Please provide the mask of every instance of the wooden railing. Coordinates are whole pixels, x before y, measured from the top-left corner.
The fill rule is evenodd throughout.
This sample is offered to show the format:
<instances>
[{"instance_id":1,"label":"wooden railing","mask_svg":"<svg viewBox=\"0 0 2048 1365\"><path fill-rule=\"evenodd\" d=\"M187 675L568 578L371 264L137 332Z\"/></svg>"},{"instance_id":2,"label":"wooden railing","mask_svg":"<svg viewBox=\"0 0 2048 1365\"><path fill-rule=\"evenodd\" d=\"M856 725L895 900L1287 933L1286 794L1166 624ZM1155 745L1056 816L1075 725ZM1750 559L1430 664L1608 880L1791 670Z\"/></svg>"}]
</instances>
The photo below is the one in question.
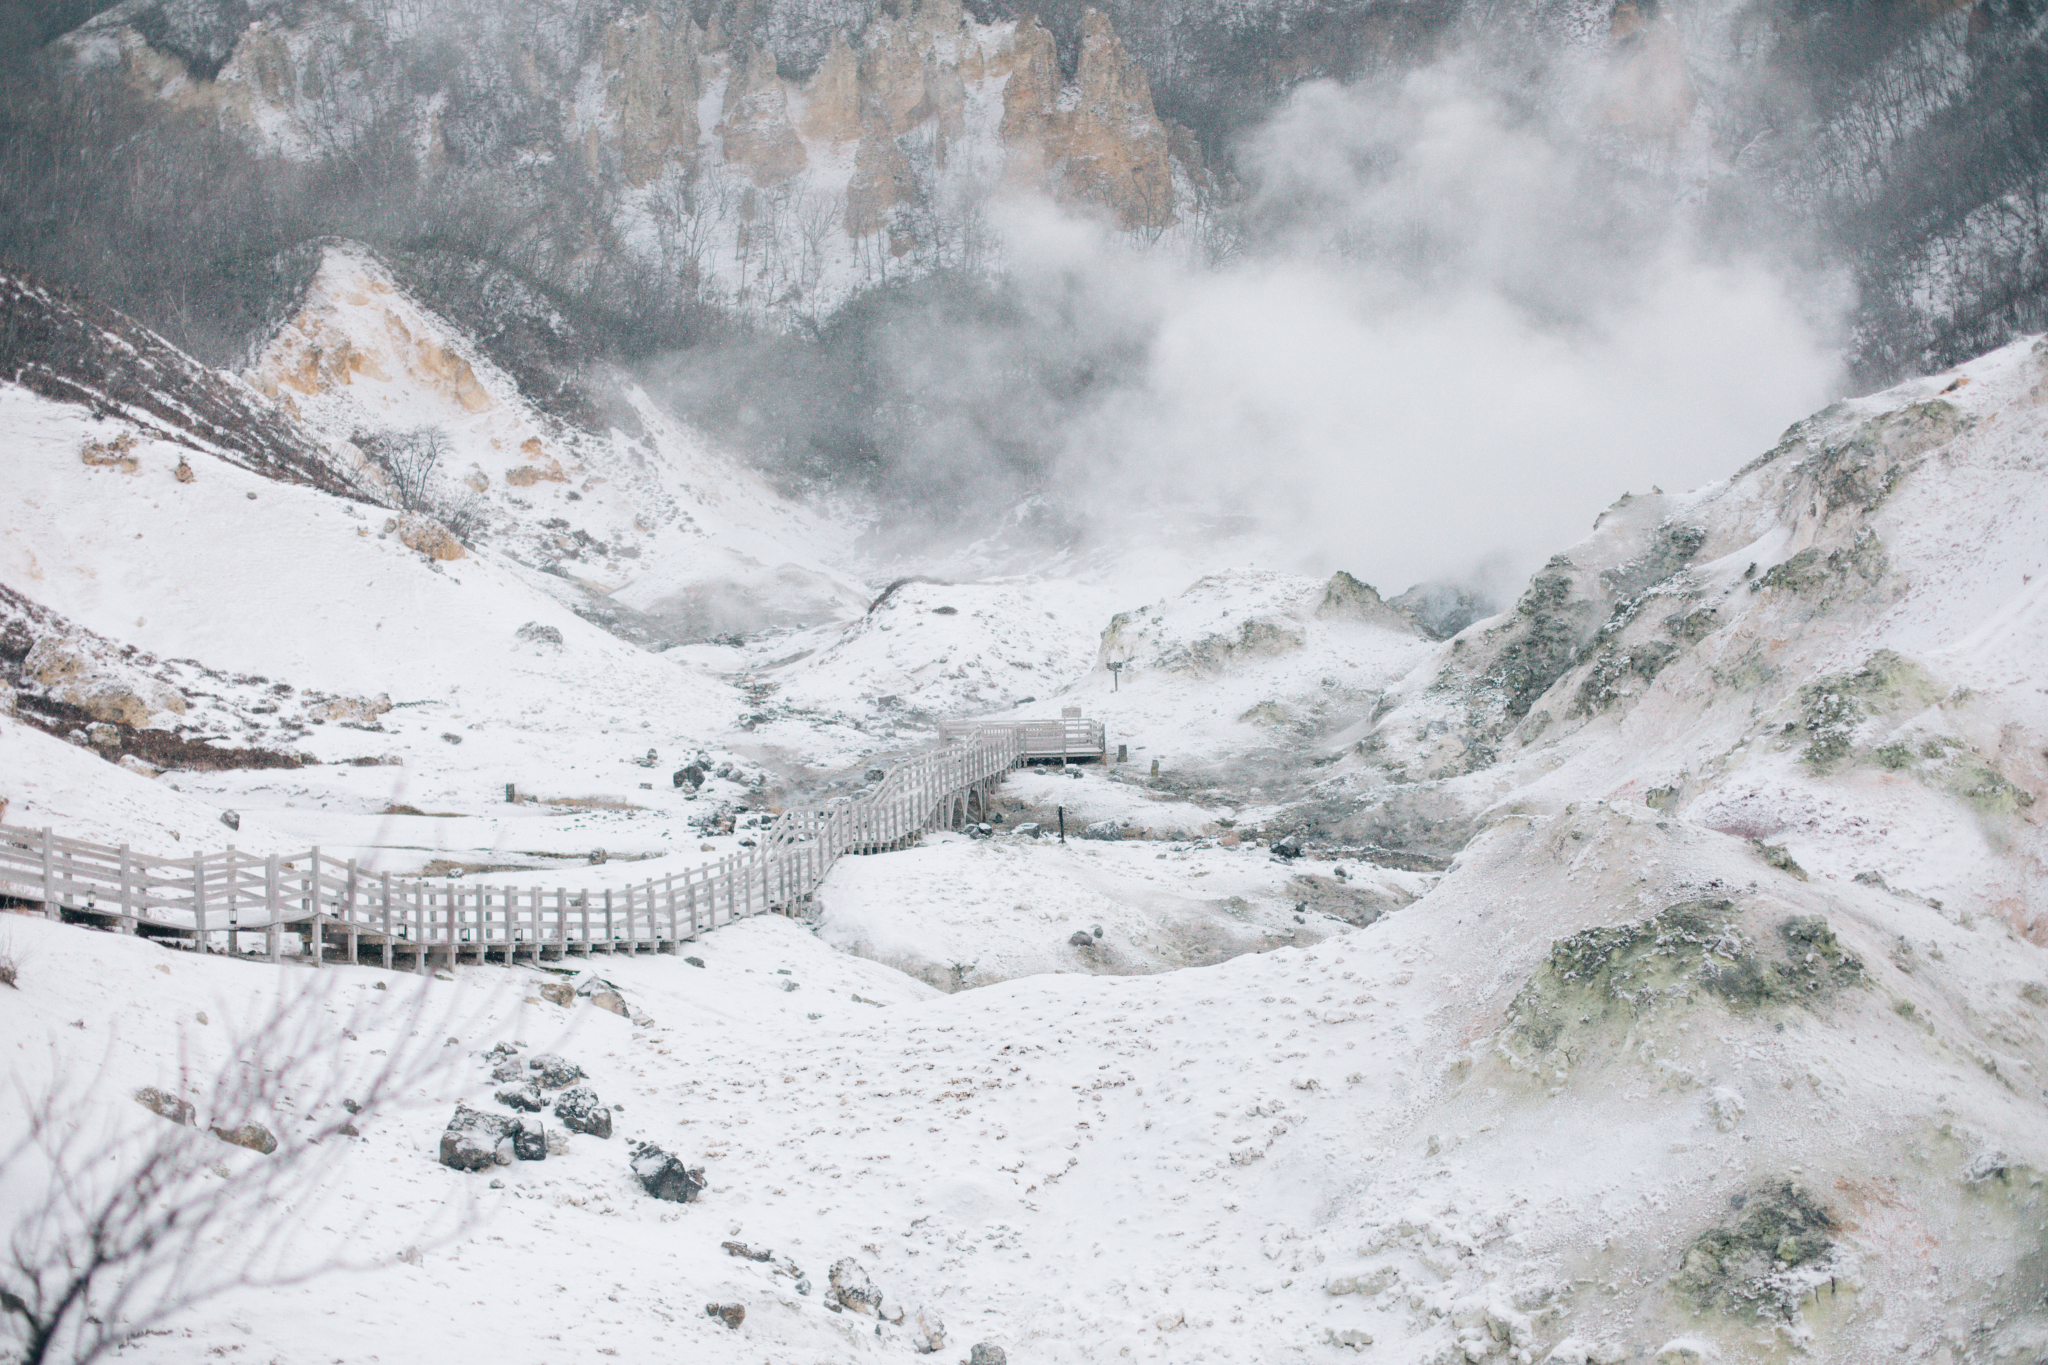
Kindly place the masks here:
<instances>
[{"instance_id":1,"label":"wooden railing","mask_svg":"<svg viewBox=\"0 0 2048 1365\"><path fill-rule=\"evenodd\" d=\"M985 723L969 721L940 723L941 743L966 741L1001 730L1014 731L1023 747L1022 757L1025 761L1038 760L1084 761L1105 759L1106 755L1106 730L1102 721L1073 717L1059 719Z\"/></svg>"},{"instance_id":2,"label":"wooden railing","mask_svg":"<svg viewBox=\"0 0 2048 1365\"><path fill-rule=\"evenodd\" d=\"M186 941L199 951L242 951L249 935L258 935L272 960L282 959L287 934L300 938L299 955L317 965L330 953L352 963L367 960L428 971L436 957L445 963L560 959L570 953L664 951L735 918L791 910L812 895L838 857L900 848L934 827L956 825L974 814L1003 774L1024 762L1024 743L1014 727L982 727L893 767L872 792L836 805L785 811L756 834L757 845L694 869L632 884L591 889L487 886L369 872L315 848L302 855L258 857L235 851L165 858L16 826L0 826L0 895L42 905L45 915Z\"/></svg>"}]
</instances>

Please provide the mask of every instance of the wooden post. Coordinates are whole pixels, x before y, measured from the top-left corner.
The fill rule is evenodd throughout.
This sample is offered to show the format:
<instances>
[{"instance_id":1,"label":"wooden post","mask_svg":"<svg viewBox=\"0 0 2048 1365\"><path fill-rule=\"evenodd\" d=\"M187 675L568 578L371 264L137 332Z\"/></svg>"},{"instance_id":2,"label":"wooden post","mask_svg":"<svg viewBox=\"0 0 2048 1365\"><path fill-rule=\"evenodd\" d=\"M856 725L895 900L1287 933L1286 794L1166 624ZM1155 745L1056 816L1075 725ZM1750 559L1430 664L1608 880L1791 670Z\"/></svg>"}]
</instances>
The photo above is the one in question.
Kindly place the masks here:
<instances>
[{"instance_id":1,"label":"wooden post","mask_svg":"<svg viewBox=\"0 0 2048 1365\"><path fill-rule=\"evenodd\" d=\"M123 843L120 847L120 895L121 931L130 934L136 933L136 926L131 873L132 857L129 845Z\"/></svg>"},{"instance_id":2,"label":"wooden post","mask_svg":"<svg viewBox=\"0 0 2048 1365\"><path fill-rule=\"evenodd\" d=\"M358 884L357 865L355 859L349 859L346 864L345 906L344 910L348 961L352 965L359 965L359 952L357 910Z\"/></svg>"},{"instance_id":3,"label":"wooden post","mask_svg":"<svg viewBox=\"0 0 2048 1365\"><path fill-rule=\"evenodd\" d=\"M45 918L61 919L61 908L57 903L54 882L54 870L52 852L53 831L49 826L41 829L41 867Z\"/></svg>"},{"instance_id":4,"label":"wooden post","mask_svg":"<svg viewBox=\"0 0 2048 1365\"><path fill-rule=\"evenodd\" d=\"M282 911L282 898L279 858L274 853L267 858L265 869L266 878L265 893L268 922L266 929L266 947L272 963L281 961L282 943L280 920Z\"/></svg>"},{"instance_id":5,"label":"wooden post","mask_svg":"<svg viewBox=\"0 0 2048 1365\"><path fill-rule=\"evenodd\" d=\"M321 922L321 857L319 847L315 845L310 854L309 896L306 908L310 916L306 921L308 928L306 940L310 947L313 967L323 966L324 937Z\"/></svg>"},{"instance_id":6,"label":"wooden post","mask_svg":"<svg viewBox=\"0 0 2048 1365\"><path fill-rule=\"evenodd\" d=\"M416 972L423 975L431 974L428 946L429 909L428 902L430 893L424 881L415 880L412 884L412 904L414 919L414 934L416 950Z\"/></svg>"},{"instance_id":7,"label":"wooden post","mask_svg":"<svg viewBox=\"0 0 2048 1365\"><path fill-rule=\"evenodd\" d=\"M205 953L210 952L206 911L204 855L195 855L192 860L193 900L196 952Z\"/></svg>"},{"instance_id":8,"label":"wooden post","mask_svg":"<svg viewBox=\"0 0 2048 1365\"><path fill-rule=\"evenodd\" d=\"M387 970L392 968L394 951L392 940L393 930L391 910L391 881L389 871L380 874L381 888L381 915L380 919L382 940L381 965Z\"/></svg>"}]
</instances>

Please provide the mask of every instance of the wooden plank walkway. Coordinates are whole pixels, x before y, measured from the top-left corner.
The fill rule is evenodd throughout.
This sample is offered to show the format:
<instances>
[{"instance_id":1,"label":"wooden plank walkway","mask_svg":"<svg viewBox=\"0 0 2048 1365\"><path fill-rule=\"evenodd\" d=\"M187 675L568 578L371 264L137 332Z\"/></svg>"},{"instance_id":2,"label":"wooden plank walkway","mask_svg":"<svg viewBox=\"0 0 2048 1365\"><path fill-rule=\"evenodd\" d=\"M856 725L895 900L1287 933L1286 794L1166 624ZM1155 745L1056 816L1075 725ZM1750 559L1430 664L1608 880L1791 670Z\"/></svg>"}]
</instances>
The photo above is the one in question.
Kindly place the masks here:
<instances>
[{"instance_id":1,"label":"wooden plank walkway","mask_svg":"<svg viewBox=\"0 0 2048 1365\"><path fill-rule=\"evenodd\" d=\"M1102 762L1107 760L1106 730L1103 722L1080 717L1077 710L1070 709L1062 718L1054 720L1028 720L987 724L973 721L940 722L940 742L964 742L978 735L1001 729L1015 731L1022 746L1023 762Z\"/></svg>"},{"instance_id":2,"label":"wooden plank walkway","mask_svg":"<svg viewBox=\"0 0 2048 1365\"><path fill-rule=\"evenodd\" d=\"M370 873L315 848L301 855L257 857L235 851L166 858L16 826L0 826L0 894L41 905L46 916L181 941L200 951L245 951L253 934L272 961L283 959L287 937L297 940L295 955L316 965L328 959L428 972L436 964L561 960L574 953L668 951L723 923L768 912L791 913L812 895L838 857L904 848L927 831L977 819L1003 775L1027 761L1026 736L1018 725L952 727L939 746L894 767L870 793L843 805L786 811L757 836L757 845L696 869L634 884L589 889L496 887Z\"/></svg>"}]
</instances>

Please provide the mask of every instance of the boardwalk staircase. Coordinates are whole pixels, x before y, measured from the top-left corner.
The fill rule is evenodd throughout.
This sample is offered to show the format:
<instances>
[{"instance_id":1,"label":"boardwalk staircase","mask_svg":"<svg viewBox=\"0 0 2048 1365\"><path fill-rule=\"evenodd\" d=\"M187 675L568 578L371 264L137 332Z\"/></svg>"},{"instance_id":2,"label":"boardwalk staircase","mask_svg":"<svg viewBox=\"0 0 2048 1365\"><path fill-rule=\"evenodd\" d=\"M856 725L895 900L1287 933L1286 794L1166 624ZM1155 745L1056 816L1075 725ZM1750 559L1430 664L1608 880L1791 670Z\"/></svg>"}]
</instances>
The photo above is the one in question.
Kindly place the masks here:
<instances>
[{"instance_id":1,"label":"boardwalk staircase","mask_svg":"<svg viewBox=\"0 0 2048 1365\"><path fill-rule=\"evenodd\" d=\"M791 913L809 899L839 856L902 849L927 832L980 819L999 780L1050 742L1024 724L949 726L938 746L892 768L874 789L851 801L784 812L756 836L756 846L693 869L634 884L581 889L499 886L371 873L318 849L288 857L225 852L170 859L57 835L52 830L0 825L0 894L52 918L170 940L201 952L256 953L281 961L292 938L295 959L317 966L328 959L429 972L435 964L563 961L572 954L666 952L723 923L768 912Z\"/></svg>"}]
</instances>

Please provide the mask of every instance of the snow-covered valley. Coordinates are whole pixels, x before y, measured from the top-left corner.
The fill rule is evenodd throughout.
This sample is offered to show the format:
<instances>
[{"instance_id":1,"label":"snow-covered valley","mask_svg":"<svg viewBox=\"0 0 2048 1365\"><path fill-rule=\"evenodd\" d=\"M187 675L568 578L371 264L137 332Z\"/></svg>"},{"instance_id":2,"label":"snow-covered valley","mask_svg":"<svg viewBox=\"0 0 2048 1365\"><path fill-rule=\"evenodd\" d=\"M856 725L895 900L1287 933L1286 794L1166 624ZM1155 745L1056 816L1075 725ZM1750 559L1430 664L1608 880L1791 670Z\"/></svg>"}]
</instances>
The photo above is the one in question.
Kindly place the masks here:
<instances>
[{"instance_id":1,"label":"snow-covered valley","mask_svg":"<svg viewBox=\"0 0 2048 1365\"><path fill-rule=\"evenodd\" d=\"M193 1180L232 1184L272 1161L309 1172L239 1235L285 1248L254 1280L146 1325L121 1354L145 1362L414 1360L487 1349L506 1361L963 1359L984 1344L1017 1361L2037 1361L2047 1357L2048 677L2048 344L2028 338L1955 370L1827 409L1701 490L1626 495L1534 575L1513 605L1448 637L1352 576L1303 577L1285 548L1250 538L1008 554L999 573L871 556L852 521L789 499L619 380L632 423L597 435L551 417L363 249L334 243L292 318L227 386L327 460L333 484L269 476L203 435L101 398L0 383L8 498L0 507L0 820L162 853L324 847L369 869L539 886L624 884L726 855L778 809L863 791L949 719L1080 714L1105 722L1114 763L1011 773L985 825L837 865L802 917L761 916L706 933L680 953L405 973L202 955L45 919L20 886L0 927L0 1034L17 1103L0 1111L0 1154L46 1117L59 1154L180 1132L138 1089L196 1103ZM256 1112L205 1113L215 1074L274 1064L256 1027L275 1003L341 1033L333 1076L432 1044L436 1059L336 1135L337 1082L293 1073ZM440 1161L456 1104L500 1122L538 1111L545 1151L462 1171ZM373 437L434 428L442 512L394 510ZM37 1255L52 1172L33 1152L0 1169L15 1257ZM566 1127L565 1085L519 1088L545 1053L573 1062L608 1135ZM693 1200L657 1198L631 1144L649 1142L703 1176ZM203 1127L255 1121L277 1138L268 1155L220 1145Z\"/></svg>"}]
</instances>

